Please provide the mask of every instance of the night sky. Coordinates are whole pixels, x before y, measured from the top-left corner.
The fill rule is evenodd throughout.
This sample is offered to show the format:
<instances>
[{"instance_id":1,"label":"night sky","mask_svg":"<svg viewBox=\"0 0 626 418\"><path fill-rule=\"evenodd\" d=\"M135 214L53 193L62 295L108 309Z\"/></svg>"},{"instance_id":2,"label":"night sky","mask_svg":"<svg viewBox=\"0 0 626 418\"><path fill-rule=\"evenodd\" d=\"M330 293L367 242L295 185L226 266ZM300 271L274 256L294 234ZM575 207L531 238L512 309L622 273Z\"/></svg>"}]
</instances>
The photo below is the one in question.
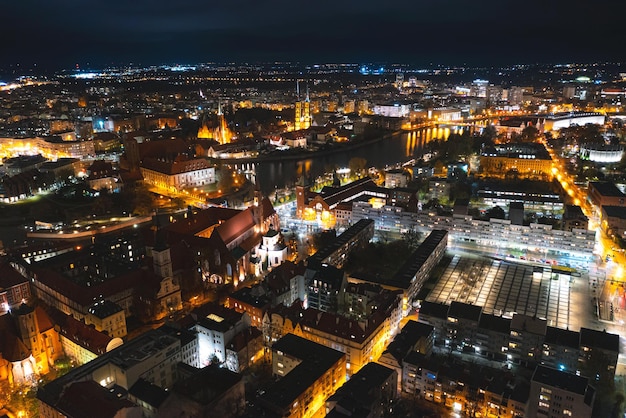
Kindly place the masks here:
<instances>
[{"instance_id":1,"label":"night sky","mask_svg":"<svg viewBox=\"0 0 626 418\"><path fill-rule=\"evenodd\" d=\"M354 0L225 0L6 0L2 8L0 68L15 64L63 67L133 63L142 64L289 60L309 63L332 62L386 62L487 65L545 62L626 61L626 0L579 1L547 0L510 1L506 0L398 0L392 1Z\"/></svg>"}]
</instances>

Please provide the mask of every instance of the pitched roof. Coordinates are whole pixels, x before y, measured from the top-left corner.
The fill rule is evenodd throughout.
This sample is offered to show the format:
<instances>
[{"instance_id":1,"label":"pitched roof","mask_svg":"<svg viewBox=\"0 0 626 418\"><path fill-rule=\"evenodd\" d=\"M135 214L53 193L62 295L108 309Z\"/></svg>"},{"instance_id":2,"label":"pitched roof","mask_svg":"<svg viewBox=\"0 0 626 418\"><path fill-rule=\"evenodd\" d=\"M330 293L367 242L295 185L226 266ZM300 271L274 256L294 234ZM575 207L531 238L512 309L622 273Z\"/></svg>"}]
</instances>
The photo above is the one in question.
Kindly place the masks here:
<instances>
[{"instance_id":1,"label":"pitched roof","mask_svg":"<svg viewBox=\"0 0 626 418\"><path fill-rule=\"evenodd\" d=\"M208 162L208 160L202 159L183 159L178 157L173 161L165 161L154 158L146 158L142 160L141 167L147 169L169 175L173 175L206 169L213 168L213 165Z\"/></svg>"},{"instance_id":2,"label":"pitched roof","mask_svg":"<svg viewBox=\"0 0 626 418\"><path fill-rule=\"evenodd\" d=\"M210 208L203 210L189 212L185 219L180 219L166 227L169 232L181 234L194 235L199 233L214 225L216 225L229 219L240 213L242 211L234 209L217 207L210 207ZM168 237L168 242L171 244L173 240L172 237Z\"/></svg>"},{"instance_id":3,"label":"pitched roof","mask_svg":"<svg viewBox=\"0 0 626 418\"><path fill-rule=\"evenodd\" d=\"M49 312L51 317L59 328L59 333L66 338L93 353L99 355L106 353L106 349L112 338L108 335L102 332L98 331L92 326L87 325L83 322L76 319L54 308L50 308Z\"/></svg>"},{"instance_id":4,"label":"pitched roof","mask_svg":"<svg viewBox=\"0 0 626 418\"><path fill-rule=\"evenodd\" d=\"M254 227L255 224L251 208L241 211L237 214L224 222L215 229L225 244L227 245L247 231Z\"/></svg>"},{"instance_id":5,"label":"pitched roof","mask_svg":"<svg viewBox=\"0 0 626 418\"><path fill-rule=\"evenodd\" d=\"M10 315L2 315L0 318L0 352L4 358L10 362L22 361L31 355L30 351L18 336L19 331L17 329Z\"/></svg>"},{"instance_id":6,"label":"pitched roof","mask_svg":"<svg viewBox=\"0 0 626 418\"><path fill-rule=\"evenodd\" d=\"M22 283L27 283L30 281L18 272L8 263L2 263L0 266L0 289L4 288L4 289L12 287Z\"/></svg>"},{"instance_id":7,"label":"pitched roof","mask_svg":"<svg viewBox=\"0 0 626 418\"><path fill-rule=\"evenodd\" d=\"M54 326L52 320L48 314L41 306L37 306L34 311L39 331L44 332L53 328Z\"/></svg>"},{"instance_id":8,"label":"pitched roof","mask_svg":"<svg viewBox=\"0 0 626 418\"><path fill-rule=\"evenodd\" d=\"M292 334L286 334L272 346L272 351L280 351L301 361L296 367L266 390L259 398L264 403L282 410L290 408L294 400L310 387L334 365L344 357L344 353Z\"/></svg>"}]
</instances>

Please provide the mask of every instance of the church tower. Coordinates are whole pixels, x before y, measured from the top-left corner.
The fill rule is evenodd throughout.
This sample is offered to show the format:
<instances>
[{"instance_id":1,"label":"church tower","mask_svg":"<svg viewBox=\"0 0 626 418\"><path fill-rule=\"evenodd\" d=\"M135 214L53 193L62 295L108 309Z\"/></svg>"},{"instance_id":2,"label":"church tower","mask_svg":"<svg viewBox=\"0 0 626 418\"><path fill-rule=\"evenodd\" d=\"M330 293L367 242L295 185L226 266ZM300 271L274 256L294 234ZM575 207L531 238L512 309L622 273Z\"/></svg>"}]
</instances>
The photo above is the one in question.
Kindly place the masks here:
<instances>
[{"instance_id":1,"label":"church tower","mask_svg":"<svg viewBox=\"0 0 626 418\"><path fill-rule=\"evenodd\" d=\"M310 110L310 100L308 86L307 87L306 98L302 101L300 95L299 81L297 81L297 99L295 107L295 122L294 124L295 130L299 130L308 129L311 125L312 120Z\"/></svg>"},{"instance_id":2,"label":"church tower","mask_svg":"<svg viewBox=\"0 0 626 418\"><path fill-rule=\"evenodd\" d=\"M36 356L39 354L38 349L38 341L39 331L33 308L26 305L27 304L23 304L18 308L13 311L17 319L21 338L28 349Z\"/></svg>"},{"instance_id":3,"label":"church tower","mask_svg":"<svg viewBox=\"0 0 626 418\"><path fill-rule=\"evenodd\" d=\"M153 269L155 273L162 278L171 278L173 274L170 249L166 240L166 231L161 227L158 213L156 216L156 221L155 244L152 250L153 264Z\"/></svg>"}]
</instances>

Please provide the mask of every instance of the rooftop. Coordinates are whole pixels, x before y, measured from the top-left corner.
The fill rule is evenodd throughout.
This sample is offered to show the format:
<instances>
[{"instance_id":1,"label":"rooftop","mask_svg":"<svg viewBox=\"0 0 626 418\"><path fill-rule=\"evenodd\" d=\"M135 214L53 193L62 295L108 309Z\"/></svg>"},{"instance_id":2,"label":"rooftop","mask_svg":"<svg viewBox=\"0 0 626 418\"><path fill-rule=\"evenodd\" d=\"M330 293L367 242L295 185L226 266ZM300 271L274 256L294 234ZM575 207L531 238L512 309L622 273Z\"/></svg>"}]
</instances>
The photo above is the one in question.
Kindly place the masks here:
<instances>
[{"instance_id":1,"label":"rooftop","mask_svg":"<svg viewBox=\"0 0 626 418\"><path fill-rule=\"evenodd\" d=\"M383 280L383 284L397 287L403 289L408 289L413 281L415 276L437 247L443 240L447 240L448 231L434 229L428 236L412 254L404 265L400 267L397 273L391 278L387 280Z\"/></svg>"},{"instance_id":2,"label":"rooftop","mask_svg":"<svg viewBox=\"0 0 626 418\"><path fill-rule=\"evenodd\" d=\"M222 395L240 382L242 378L242 376L229 370L226 368L222 368L216 365L212 365L200 369L189 377L178 383L174 387L175 392L196 402L203 405L208 405L215 401L220 399Z\"/></svg>"},{"instance_id":3,"label":"rooftop","mask_svg":"<svg viewBox=\"0 0 626 418\"><path fill-rule=\"evenodd\" d=\"M396 374L394 370L373 362L370 362L365 365L335 392L328 400L331 402L335 400L343 406L347 404L354 408L358 408L363 407L371 409L372 403L378 401L381 395L381 388L392 376ZM396 385L396 378L394 377L391 383Z\"/></svg>"},{"instance_id":4,"label":"rooftop","mask_svg":"<svg viewBox=\"0 0 626 418\"><path fill-rule=\"evenodd\" d=\"M626 197L624 193L620 191L614 183L610 182L589 182L589 187L595 189L600 195L610 197Z\"/></svg>"},{"instance_id":5,"label":"rooftop","mask_svg":"<svg viewBox=\"0 0 626 418\"><path fill-rule=\"evenodd\" d=\"M480 306L453 301L450 306L448 313L448 317L459 319L464 319L473 321L478 322L480 318L482 310Z\"/></svg>"},{"instance_id":6,"label":"rooftop","mask_svg":"<svg viewBox=\"0 0 626 418\"><path fill-rule=\"evenodd\" d=\"M613 218L626 219L626 207L620 206L602 206L602 210L608 217Z\"/></svg>"},{"instance_id":7,"label":"rooftop","mask_svg":"<svg viewBox=\"0 0 626 418\"><path fill-rule=\"evenodd\" d=\"M544 342L545 344L568 347L574 349L579 349L580 336L579 332L547 326Z\"/></svg>"},{"instance_id":8,"label":"rooftop","mask_svg":"<svg viewBox=\"0 0 626 418\"><path fill-rule=\"evenodd\" d=\"M588 384L588 378L583 377L548 367L539 365L533 374L532 381L540 383L581 395L585 395L589 387Z\"/></svg>"},{"instance_id":9,"label":"rooftop","mask_svg":"<svg viewBox=\"0 0 626 418\"><path fill-rule=\"evenodd\" d=\"M374 220L368 219L361 219L337 237L331 243L319 250L312 256L307 259L307 266L311 266L314 268L318 266L322 263L330 256L364 230L374 224Z\"/></svg>"},{"instance_id":10,"label":"rooftop","mask_svg":"<svg viewBox=\"0 0 626 418\"><path fill-rule=\"evenodd\" d=\"M154 408L158 408L165 400L169 395L167 391L141 378L128 390L130 395L145 402Z\"/></svg>"},{"instance_id":11,"label":"rooftop","mask_svg":"<svg viewBox=\"0 0 626 418\"><path fill-rule=\"evenodd\" d=\"M103 300L95 303L95 304L88 308L88 312L97 317L103 319L108 317L123 310L119 305L115 303L108 300Z\"/></svg>"},{"instance_id":12,"label":"rooftop","mask_svg":"<svg viewBox=\"0 0 626 418\"><path fill-rule=\"evenodd\" d=\"M119 410L129 408L138 408L131 402L125 398L125 391L119 387L108 389L93 381L84 381L71 384L62 394L56 407L63 415L71 417L112 418L120 416Z\"/></svg>"},{"instance_id":13,"label":"rooftop","mask_svg":"<svg viewBox=\"0 0 626 418\"><path fill-rule=\"evenodd\" d=\"M281 351L302 361L294 369L269 388L260 398L264 403L275 406L281 409L289 409L295 400L346 355L342 352L329 348L293 334L287 334L274 344L272 348L273 352Z\"/></svg>"},{"instance_id":14,"label":"rooftop","mask_svg":"<svg viewBox=\"0 0 626 418\"><path fill-rule=\"evenodd\" d=\"M620 352L620 335L608 333L605 331L601 331L585 328L581 328L580 333L580 346L586 347L597 348L618 353Z\"/></svg>"}]
</instances>

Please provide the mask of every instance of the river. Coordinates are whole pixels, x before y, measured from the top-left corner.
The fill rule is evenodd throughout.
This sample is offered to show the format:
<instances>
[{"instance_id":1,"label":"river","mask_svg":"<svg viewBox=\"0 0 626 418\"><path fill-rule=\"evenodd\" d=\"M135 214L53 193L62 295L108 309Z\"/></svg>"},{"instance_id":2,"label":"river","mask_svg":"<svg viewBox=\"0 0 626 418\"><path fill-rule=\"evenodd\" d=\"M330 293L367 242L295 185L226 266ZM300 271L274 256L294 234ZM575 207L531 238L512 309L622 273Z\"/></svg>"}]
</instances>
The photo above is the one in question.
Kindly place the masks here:
<instances>
[{"instance_id":1,"label":"river","mask_svg":"<svg viewBox=\"0 0 626 418\"><path fill-rule=\"evenodd\" d=\"M425 143L438 138L447 139L452 132L462 132L462 128L445 127L428 128L407 132L377 141L365 146L351 149L342 150L329 154L298 160L276 161L261 161L256 164L256 180L259 184L262 192L267 195L276 189L293 186L303 174L306 178L312 180L336 168L347 168L351 158L358 157L365 159L368 167L383 168L388 165L394 165L420 156Z\"/></svg>"}]
</instances>

